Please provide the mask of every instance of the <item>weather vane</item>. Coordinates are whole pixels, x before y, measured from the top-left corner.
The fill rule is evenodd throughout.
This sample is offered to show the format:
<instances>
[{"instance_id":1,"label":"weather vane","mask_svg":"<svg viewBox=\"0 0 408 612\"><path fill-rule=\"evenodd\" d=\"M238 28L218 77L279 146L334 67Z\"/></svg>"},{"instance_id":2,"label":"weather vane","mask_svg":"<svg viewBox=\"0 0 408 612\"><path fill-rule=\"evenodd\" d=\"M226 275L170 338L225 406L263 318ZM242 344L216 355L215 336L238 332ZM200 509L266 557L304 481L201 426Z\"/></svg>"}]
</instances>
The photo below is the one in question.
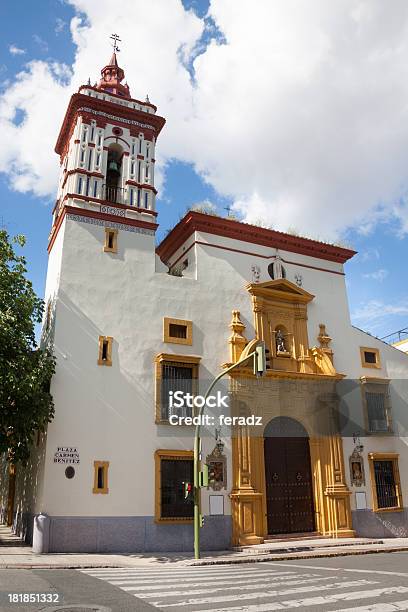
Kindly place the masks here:
<instances>
[{"instance_id":1,"label":"weather vane","mask_svg":"<svg viewBox=\"0 0 408 612\"><path fill-rule=\"evenodd\" d=\"M113 40L113 46L114 52L119 52L120 50L117 45L118 42L122 42L121 40L117 34L112 34L110 38Z\"/></svg>"}]
</instances>

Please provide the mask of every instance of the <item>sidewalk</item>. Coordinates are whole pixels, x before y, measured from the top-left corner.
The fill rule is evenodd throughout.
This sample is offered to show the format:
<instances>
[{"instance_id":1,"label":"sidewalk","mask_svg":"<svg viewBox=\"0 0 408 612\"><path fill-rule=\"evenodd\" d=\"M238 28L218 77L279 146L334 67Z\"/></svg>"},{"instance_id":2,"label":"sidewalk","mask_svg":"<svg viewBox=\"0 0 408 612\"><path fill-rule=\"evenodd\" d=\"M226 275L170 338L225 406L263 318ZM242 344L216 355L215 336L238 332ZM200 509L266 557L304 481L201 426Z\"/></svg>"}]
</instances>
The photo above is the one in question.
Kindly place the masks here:
<instances>
[{"instance_id":1,"label":"sidewalk","mask_svg":"<svg viewBox=\"0 0 408 612\"><path fill-rule=\"evenodd\" d=\"M309 558L319 558L379 553L408 551L408 538L387 538L379 539L357 538L332 539L318 538L270 542L258 546L246 547L238 551L233 550L212 552L204 551L200 560L194 560L192 553L132 553L116 554L64 553L36 554L2 526L0 530L0 569L34 568L41 569L68 569L102 567L144 568L171 565L185 566L200 565L216 565Z\"/></svg>"}]
</instances>

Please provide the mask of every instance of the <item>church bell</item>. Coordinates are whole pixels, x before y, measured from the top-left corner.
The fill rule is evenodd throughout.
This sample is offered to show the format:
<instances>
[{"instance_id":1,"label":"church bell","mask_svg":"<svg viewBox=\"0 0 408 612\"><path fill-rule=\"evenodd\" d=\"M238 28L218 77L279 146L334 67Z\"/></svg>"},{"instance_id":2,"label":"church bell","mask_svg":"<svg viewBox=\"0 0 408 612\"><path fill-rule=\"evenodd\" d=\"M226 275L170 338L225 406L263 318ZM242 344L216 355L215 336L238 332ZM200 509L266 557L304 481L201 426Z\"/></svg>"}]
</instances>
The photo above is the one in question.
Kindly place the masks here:
<instances>
[{"instance_id":1,"label":"church bell","mask_svg":"<svg viewBox=\"0 0 408 612\"><path fill-rule=\"evenodd\" d=\"M117 162L115 159L111 159L109 162L108 169L109 172L114 172L119 174L119 167Z\"/></svg>"}]
</instances>

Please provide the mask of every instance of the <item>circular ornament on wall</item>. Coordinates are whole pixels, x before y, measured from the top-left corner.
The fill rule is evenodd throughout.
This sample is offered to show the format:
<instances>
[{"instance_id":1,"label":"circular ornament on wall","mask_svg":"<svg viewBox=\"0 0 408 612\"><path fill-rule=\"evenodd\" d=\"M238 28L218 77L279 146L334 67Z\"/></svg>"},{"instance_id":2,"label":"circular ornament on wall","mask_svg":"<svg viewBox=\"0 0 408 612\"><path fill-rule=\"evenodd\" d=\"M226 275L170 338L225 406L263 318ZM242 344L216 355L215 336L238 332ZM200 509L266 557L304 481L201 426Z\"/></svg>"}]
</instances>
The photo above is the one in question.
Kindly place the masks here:
<instances>
[{"instance_id":1,"label":"circular ornament on wall","mask_svg":"<svg viewBox=\"0 0 408 612\"><path fill-rule=\"evenodd\" d=\"M71 479L73 478L75 474L75 470L74 467L70 466L68 466L65 470L65 474L66 478Z\"/></svg>"},{"instance_id":2,"label":"circular ornament on wall","mask_svg":"<svg viewBox=\"0 0 408 612\"><path fill-rule=\"evenodd\" d=\"M123 134L123 130L122 129L118 127L114 127L112 130L112 133L116 136L121 136Z\"/></svg>"}]
</instances>

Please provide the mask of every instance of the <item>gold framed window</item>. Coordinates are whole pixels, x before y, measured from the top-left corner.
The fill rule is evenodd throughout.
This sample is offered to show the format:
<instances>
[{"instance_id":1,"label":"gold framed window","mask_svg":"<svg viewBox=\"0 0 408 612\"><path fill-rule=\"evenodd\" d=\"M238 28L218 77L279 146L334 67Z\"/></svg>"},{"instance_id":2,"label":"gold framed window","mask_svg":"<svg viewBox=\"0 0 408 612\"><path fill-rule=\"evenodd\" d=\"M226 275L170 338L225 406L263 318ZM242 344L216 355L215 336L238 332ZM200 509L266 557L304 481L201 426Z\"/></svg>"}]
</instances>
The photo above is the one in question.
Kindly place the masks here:
<instances>
[{"instance_id":1,"label":"gold framed window","mask_svg":"<svg viewBox=\"0 0 408 612\"><path fill-rule=\"evenodd\" d=\"M98 365L108 366L112 366L112 348L113 338L108 336L99 336L99 345L98 362L97 360Z\"/></svg>"},{"instance_id":2,"label":"gold framed window","mask_svg":"<svg viewBox=\"0 0 408 612\"><path fill-rule=\"evenodd\" d=\"M194 504L192 497L185 499L184 486L185 482L193 483L193 451L185 450L176 450L160 449L155 451L155 522L166 523L192 523L194 512Z\"/></svg>"},{"instance_id":3,"label":"gold framed window","mask_svg":"<svg viewBox=\"0 0 408 612\"><path fill-rule=\"evenodd\" d=\"M188 320L184 320L166 317L163 318L163 341L167 343L189 345L191 346L193 341L192 334L192 321Z\"/></svg>"},{"instance_id":4,"label":"gold framed window","mask_svg":"<svg viewBox=\"0 0 408 612\"><path fill-rule=\"evenodd\" d=\"M94 461L94 481L93 494L108 494L109 490L108 485L108 475L109 461Z\"/></svg>"},{"instance_id":5,"label":"gold framed window","mask_svg":"<svg viewBox=\"0 0 408 612\"><path fill-rule=\"evenodd\" d=\"M403 511L403 506L398 461L399 454L395 453L380 453L372 452L368 454L370 470L372 495L373 501L373 511L378 512Z\"/></svg>"},{"instance_id":6,"label":"gold framed window","mask_svg":"<svg viewBox=\"0 0 408 612\"><path fill-rule=\"evenodd\" d=\"M105 242L103 250L104 252L117 253L117 245L118 231L117 229L105 228Z\"/></svg>"},{"instance_id":7,"label":"gold framed window","mask_svg":"<svg viewBox=\"0 0 408 612\"><path fill-rule=\"evenodd\" d=\"M380 369L381 365L379 349L370 347L360 347L360 354L362 367L367 368L371 368Z\"/></svg>"}]
</instances>

